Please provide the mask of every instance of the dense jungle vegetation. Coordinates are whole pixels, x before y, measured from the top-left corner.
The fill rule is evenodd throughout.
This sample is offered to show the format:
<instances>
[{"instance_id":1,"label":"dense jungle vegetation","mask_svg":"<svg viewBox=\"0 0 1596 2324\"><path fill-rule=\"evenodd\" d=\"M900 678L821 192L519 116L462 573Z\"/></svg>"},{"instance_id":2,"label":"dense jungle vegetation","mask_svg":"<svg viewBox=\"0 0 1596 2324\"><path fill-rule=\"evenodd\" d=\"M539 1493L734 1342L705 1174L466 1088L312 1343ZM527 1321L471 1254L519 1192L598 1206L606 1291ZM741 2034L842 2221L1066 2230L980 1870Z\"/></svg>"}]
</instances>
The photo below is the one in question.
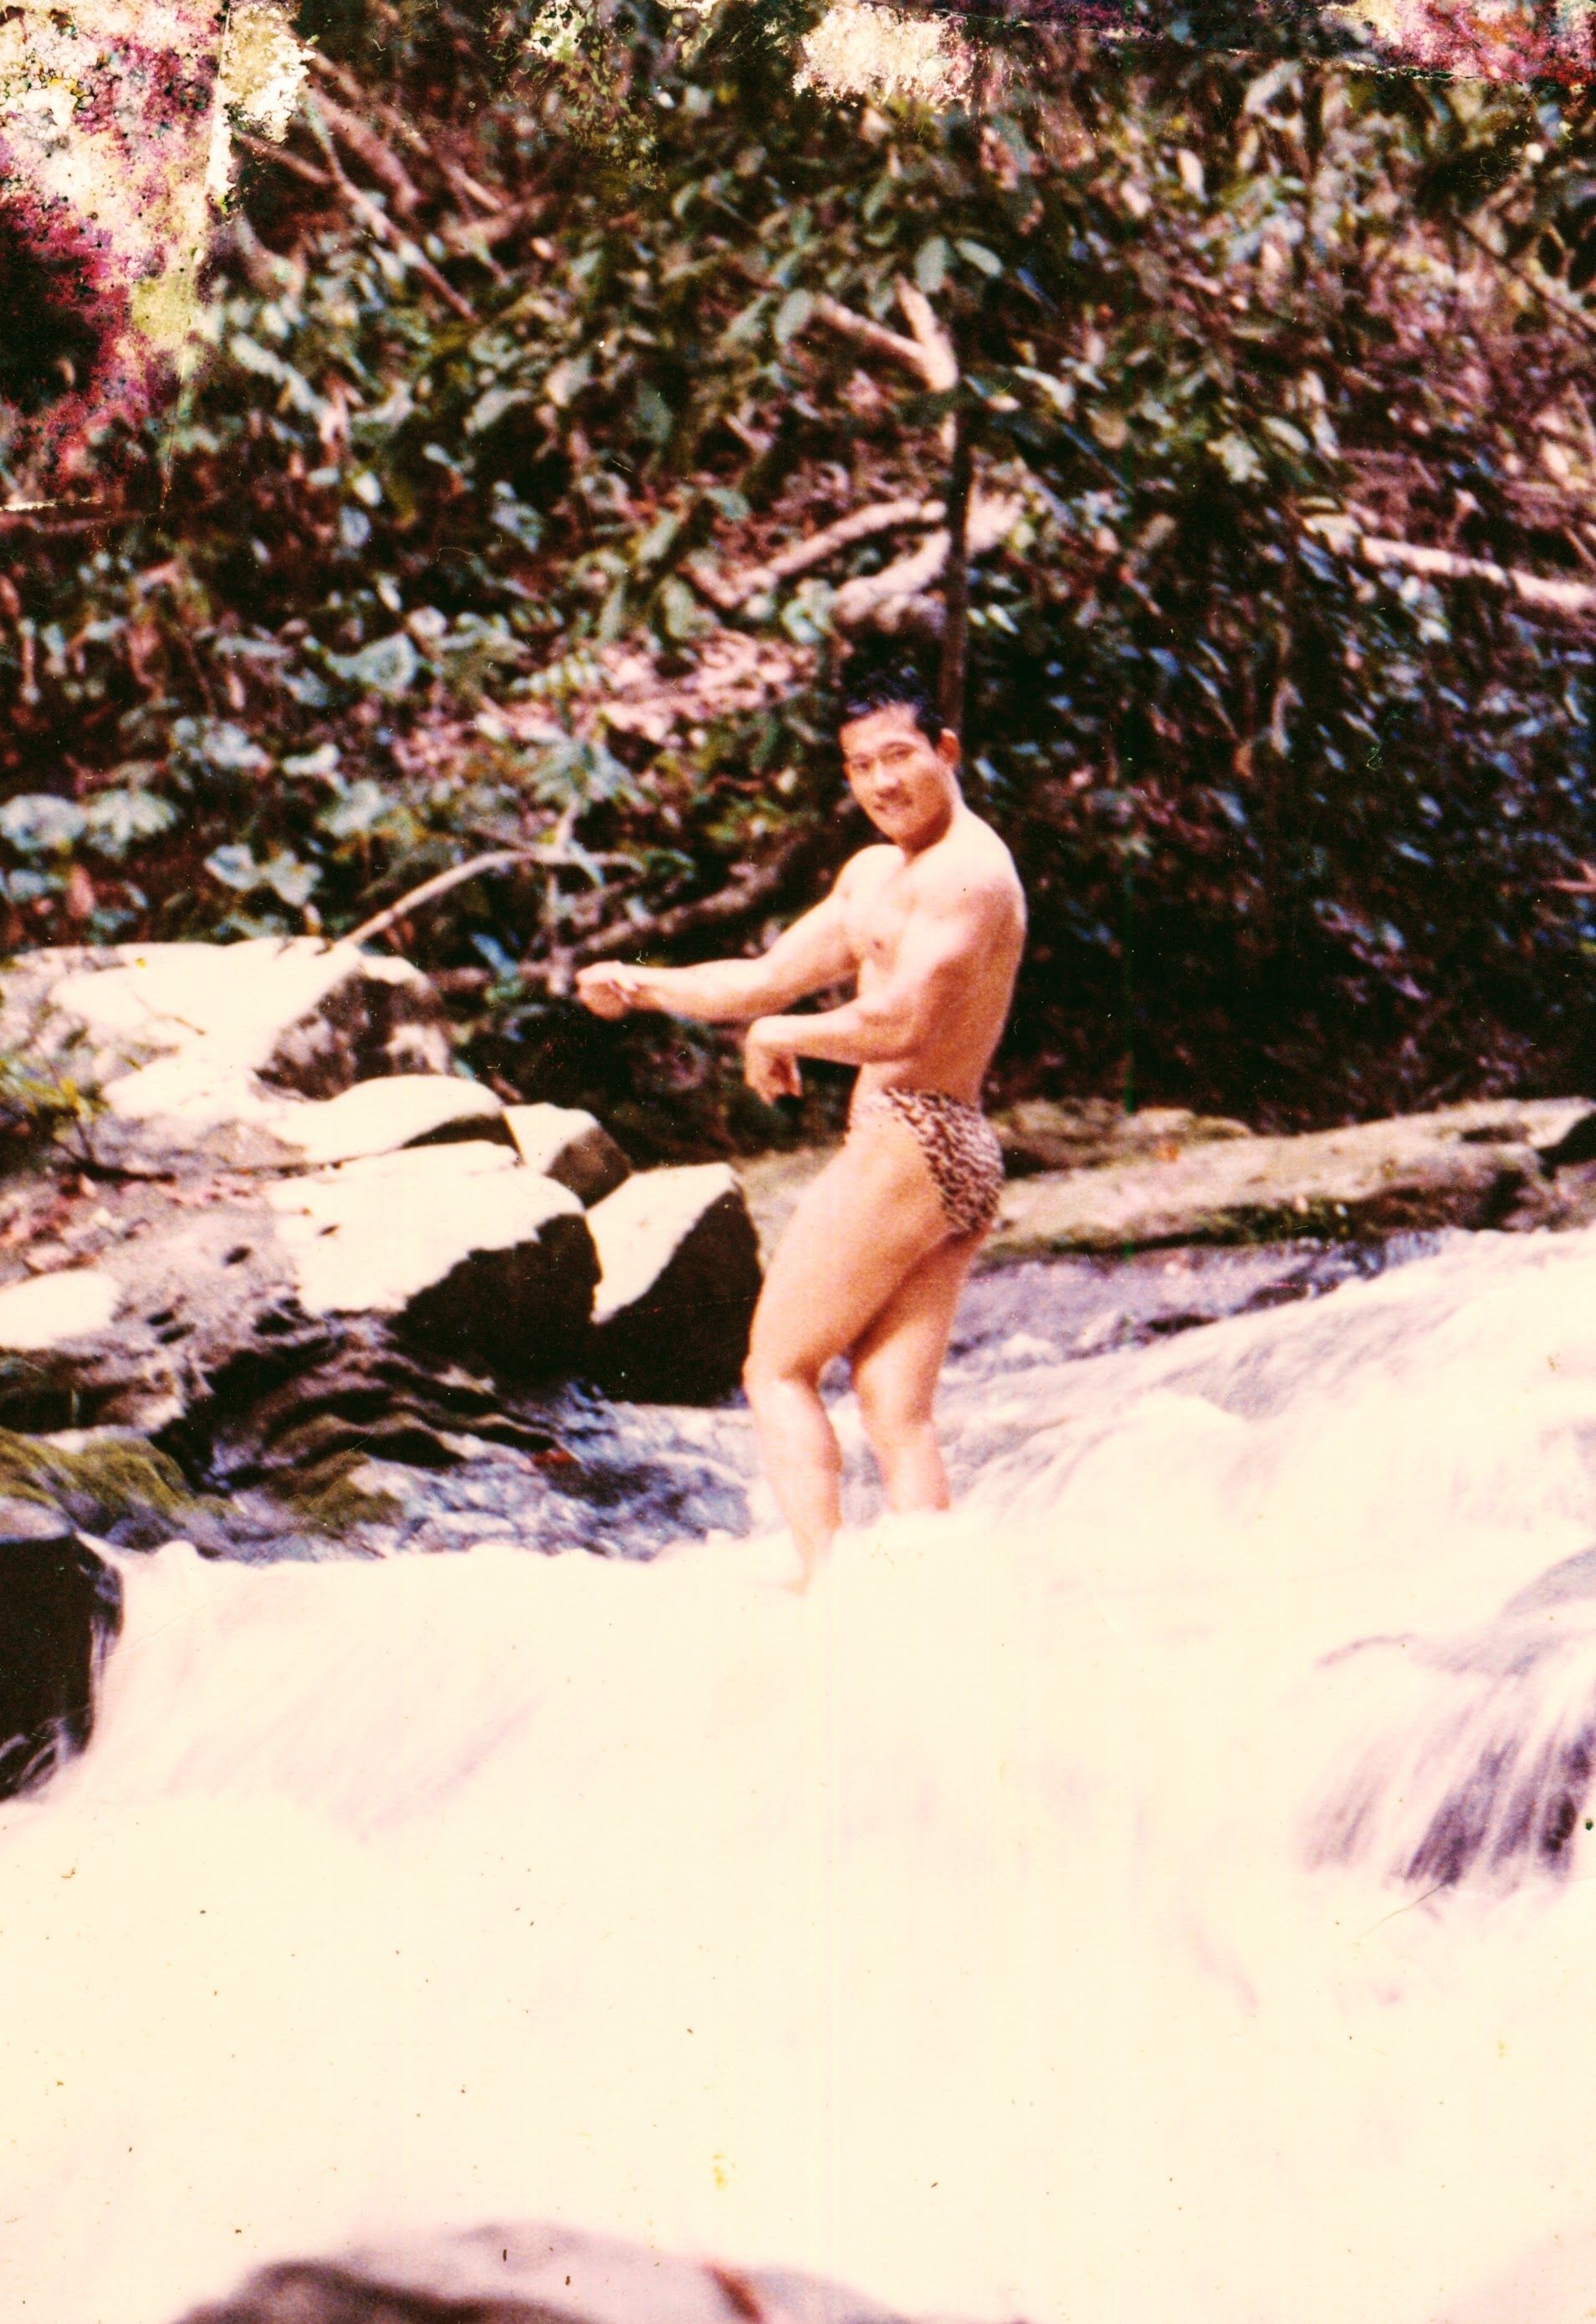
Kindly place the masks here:
<instances>
[{"instance_id":1,"label":"dense jungle vegetation","mask_svg":"<svg viewBox=\"0 0 1596 2324\"><path fill-rule=\"evenodd\" d=\"M1013 844L1032 899L1032 945L999 1077L1004 1093L1113 1091L1288 1124L1355 1117L1483 1092L1596 1086L1593 747L1596 476L1586 286L1596 274L1596 106L1586 91L1373 73L1333 56L1215 51L1211 23L1153 42L1048 22L978 26L960 102L840 101L795 83L794 60L818 12L570 0L305 0L316 68L287 143L250 151L210 287L209 344L177 408L97 450L106 509L19 521L0 537L0 839L5 945L355 927L435 874L487 852L515 859L411 908L390 932L451 994L469 1067L507 1092L598 1102L644 1152L768 1141L774 1118L739 1090L727 1042L651 1019L601 1027L569 1000L572 965L600 955L687 957L762 942L863 837L840 787L829 696L844 653L930 655L968 559L966 753L973 797Z\"/></svg>"}]
</instances>

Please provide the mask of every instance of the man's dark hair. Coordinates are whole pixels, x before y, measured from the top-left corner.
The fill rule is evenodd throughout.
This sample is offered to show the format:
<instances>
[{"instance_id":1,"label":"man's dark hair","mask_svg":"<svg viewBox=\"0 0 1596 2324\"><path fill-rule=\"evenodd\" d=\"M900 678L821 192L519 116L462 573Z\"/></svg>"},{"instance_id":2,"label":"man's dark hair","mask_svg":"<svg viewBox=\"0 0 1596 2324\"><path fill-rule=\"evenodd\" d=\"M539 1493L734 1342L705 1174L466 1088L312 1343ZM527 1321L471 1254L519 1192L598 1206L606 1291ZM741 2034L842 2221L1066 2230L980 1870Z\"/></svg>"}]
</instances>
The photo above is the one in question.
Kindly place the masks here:
<instances>
[{"instance_id":1,"label":"man's dark hair","mask_svg":"<svg viewBox=\"0 0 1596 2324\"><path fill-rule=\"evenodd\" d=\"M839 727L881 711L899 706L909 709L923 733L935 743L944 726L934 691L922 672L913 663L900 662L883 667L862 668L844 674L841 687L837 723Z\"/></svg>"}]
</instances>

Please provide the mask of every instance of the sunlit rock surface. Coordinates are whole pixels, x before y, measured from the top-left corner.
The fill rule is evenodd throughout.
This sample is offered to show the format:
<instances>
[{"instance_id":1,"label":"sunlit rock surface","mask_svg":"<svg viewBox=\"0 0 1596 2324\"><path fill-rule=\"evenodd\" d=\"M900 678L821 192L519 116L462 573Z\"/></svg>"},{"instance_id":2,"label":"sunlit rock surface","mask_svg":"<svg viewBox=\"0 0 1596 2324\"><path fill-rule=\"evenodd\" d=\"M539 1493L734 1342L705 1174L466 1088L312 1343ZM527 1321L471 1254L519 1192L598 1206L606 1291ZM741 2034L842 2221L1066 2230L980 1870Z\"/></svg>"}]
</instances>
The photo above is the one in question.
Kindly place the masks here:
<instances>
[{"instance_id":1,"label":"sunlit rock surface","mask_svg":"<svg viewBox=\"0 0 1596 2324\"><path fill-rule=\"evenodd\" d=\"M588 1207L603 1199L629 1177L631 1166L616 1142L589 1111L543 1103L507 1107L504 1118L524 1164L569 1187Z\"/></svg>"},{"instance_id":2,"label":"sunlit rock surface","mask_svg":"<svg viewBox=\"0 0 1596 2324\"><path fill-rule=\"evenodd\" d=\"M430 983L406 962L310 938L261 938L230 945L161 944L50 950L23 954L0 974L0 1040L38 1069L54 1074L103 1111L87 1133L99 1157L118 1167L165 1170L186 1153L205 1166L299 1161L295 1099L329 1099L374 1076L447 1073L451 1059L443 1009Z\"/></svg>"},{"instance_id":3,"label":"sunlit rock surface","mask_svg":"<svg viewBox=\"0 0 1596 2324\"><path fill-rule=\"evenodd\" d=\"M122 1301L122 1291L115 1277L96 1268L71 1268L18 1281L0 1291L0 1350L16 1352L34 1352L101 1333L110 1324Z\"/></svg>"},{"instance_id":4,"label":"sunlit rock surface","mask_svg":"<svg viewBox=\"0 0 1596 2324\"><path fill-rule=\"evenodd\" d=\"M442 1074L406 1074L357 1083L334 1098L283 1109L273 1118L274 1133L309 1164L332 1166L386 1155L405 1148L461 1139L509 1141L506 1111L496 1096L477 1083Z\"/></svg>"},{"instance_id":5,"label":"sunlit rock surface","mask_svg":"<svg viewBox=\"0 0 1596 2324\"><path fill-rule=\"evenodd\" d=\"M1478 1228L1505 1224L1518 1212L1543 1215L1541 1150L1551 1149L1593 1111L1588 1101L1487 1102L1300 1137L1227 1138L1188 1147L1174 1142L1164 1157L1011 1183L1005 1194L992 1249L1012 1254L1046 1250L1110 1250L1191 1240L1236 1240L1295 1231L1346 1234L1446 1225Z\"/></svg>"}]
</instances>

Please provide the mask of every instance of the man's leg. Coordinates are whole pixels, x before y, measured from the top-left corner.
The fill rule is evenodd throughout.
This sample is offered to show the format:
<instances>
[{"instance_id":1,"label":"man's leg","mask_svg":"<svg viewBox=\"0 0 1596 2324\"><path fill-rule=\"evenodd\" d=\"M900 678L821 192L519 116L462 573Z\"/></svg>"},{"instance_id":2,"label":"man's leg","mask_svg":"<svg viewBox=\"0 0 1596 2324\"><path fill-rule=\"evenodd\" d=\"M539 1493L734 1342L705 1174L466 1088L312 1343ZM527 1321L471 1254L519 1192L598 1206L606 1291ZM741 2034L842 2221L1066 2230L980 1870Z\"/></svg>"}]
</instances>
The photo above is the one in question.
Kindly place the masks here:
<instances>
[{"instance_id":1,"label":"man's leg","mask_svg":"<svg viewBox=\"0 0 1596 2324\"><path fill-rule=\"evenodd\" d=\"M840 1451L817 1389L827 1362L855 1345L902 1283L946 1238L946 1220L915 1139L902 1123L890 1118L858 1130L804 1194L773 1259L754 1318L744 1383L753 1411L767 1475L798 1547L803 1578L807 1582L840 1526Z\"/></svg>"},{"instance_id":2,"label":"man's leg","mask_svg":"<svg viewBox=\"0 0 1596 2324\"><path fill-rule=\"evenodd\" d=\"M896 1512L946 1508L950 1496L934 1425L934 1397L961 1290L983 1238L975 1234L943 1241L903 1281L853 1349L853 1376L865 1431L882 1476L890 1507Z\"/></svg>"}]
</instances>

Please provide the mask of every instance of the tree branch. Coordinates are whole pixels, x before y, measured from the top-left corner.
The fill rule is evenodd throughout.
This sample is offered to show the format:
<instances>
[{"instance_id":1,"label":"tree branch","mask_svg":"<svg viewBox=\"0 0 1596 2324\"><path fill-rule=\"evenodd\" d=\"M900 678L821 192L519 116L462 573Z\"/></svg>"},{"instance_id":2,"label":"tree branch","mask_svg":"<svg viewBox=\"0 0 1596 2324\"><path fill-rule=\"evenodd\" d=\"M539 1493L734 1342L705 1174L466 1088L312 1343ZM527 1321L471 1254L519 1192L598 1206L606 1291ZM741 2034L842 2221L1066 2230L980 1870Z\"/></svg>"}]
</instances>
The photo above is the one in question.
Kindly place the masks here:
<instances>
[{"instance_id":1,"label":"tree branch","mask_svg":"<svg viewBox=\"0 0 1596 2324\"><path fill-rule=\"evenodd\" d=\"M838 333L911 370L929 386L934 383L927 378L925 352L917 340L899 333L869 317L859 314L828 294L822 294L814 301L813 317Z\"/></svg>"},{"instance_id":2,"label":"tree branch","mask_svg":"<svg viewBox=\"0 0 1596 2324\"><path fill-rule=\"evenodd\" d=\"M1525 288L1545 307L1589 339L1596 342L1596 320L1575 300L1544 279L1532 274L1529 270L1498 248L1465 217L1457 217L1450 223L1476 248Z\"/></svg>"},{"instance_id":3,"label":"tree branch","mask_svg":"<svg viewBox=\"0 0 1596 2324\"><path fill-rule=\"evenodd\" d=\"M1596 614L1596 584L1540 576L1495 563L1363 531L1353 516L1307 517L1303 528L1342 557L1354 557L1377 568L1397 569L1439 580L1478 581L1516 595L1522 603L1547 611L1576 615Z\"/></svg>"},{"instance_id":4,"label":"tree branch","mask_svg":"<svg viewBox=\"0 0 1596 2324\"><path fill-rule=\"evenodd\" d=\"M330 172L294 153L282 143L266 139L235 128L231 133L231 141L235 146L254 158L277 164L303 181L324 190L333 190L335 181Z\"/></svg>"},{"instance_id":5,"label":"tree branch","mask_svg":"<svg viewBox=\"0 0 1596 2324\"><path fill-rule=\"evenodd\" d=\"M939 527L918 549L873 575L859 576L842 585L832 601L832 616L840 627L852 630L879 620L891 601L914 598L939 580L947 564L952 545L949 530ZM1010 531L1024 509L1021 501L1007 495L973 495L968 508L966 553L970 558L989 552Z\"/></svg>"},{"instance_id":6,"label":"tree branch","mask_svg":"<svg viewBox=\"0 0 1596 2324\"><path fill-rule=\"evenodd\" d=\"M342 90L352 105L364 111L382 115L402 143L419 155L432 159L431 149L423 134L394 107L378 97L359 78L312 44L304 50L310 69Z\"/></svg>"},{"instance_id":7,"label":"tree branch","mask_svg":"<svg viewBox=\"0 0 1596 2324\"><path fill-rule=\"evenodd\" d=\"M501 849L472 858L428 880L337 941L358 946L386 932L420 906L434 900L473 878L495 871L549 861L549 850L537 848Z\"/></svg>"},{"instance_id":8,"label":"tree branch","mask_svg":"<svg viewBox=\"0 0 1596 2324\"><path fill-rule=\"evenodd\" d=\"M953 342L936 317L928 298L907 280L899 279L896 287L899 305L909 325L918 354L919 368L927 386L936 392L951 392L959 383L960 367Z\"/></svg>"},{"instance_id":9,"label":"tree branch","mask_svg":"<svg viewBox=\"0 0 1596 2324\"><path fill-rule=\"evenodd\" d=\"M398 214L407 217L421 206L420 192L395 152L365 121L324 93L318 100L322 115L340 140L391 192Z\"/></svg>"},{"instance_id":10,"label":"tree branch","mask_svg":"<svg viewBox=\"0 0 1596 2324\"><path fill-rule=\"evenodd\" d=\"M683 567L685 574L722 613L733 613L782 583L818 567L844 549L895 530L935 523L943 513L940 503L906 497L875 503L859 509L777 552L761 564L726 577L714 573L699 563Z\"/></svg>"},{"instance_id":11,"label":"tree branch","mask_svg":"<svg viewBox=\"0 0 1596 2324\"><path fill-rule=\"evenodd\" d=\"M379 203L355 184L342 166L331 130L317 100L305 98L305 115L322 150L339 192L375 233L463 319L475 326L479 319L474 309L421 251L396 228Z\"/></svg>"},{"instance_id":12,"label":"tree branch","mask_svg":"<svg viewBox=\"0 0 1596 2324\"><path fill-rule=\"evenodd\" d=\"M955 407L946 496L946 535L948 541L944 593L944 621L938 686L938 706L944 730L963 741L968 646L973 471L972 416L967 406Z\"/></svg>"},{"instance_id":13,"label":"tree branch","mask_svg":"<svg viewBox=\"0 0 1596 2324\"><path fill-rule=\"evenodd\" d=\"M470 256L484 248L492 248L521 227L536 224L552 208L552 197L543 194L499 208L495 212L483 217L449 222L438 229L439 239L450 252Z\"/></svg>"},{"instance_id":14,"label":"tree branch","mask_svg":"<svg viewBox=\"0 0 1596 2324\"><path fill-rule=\"evenodd\" d=\"M961 372L954 345L924 292L900 277L896 286L899 303L912 334L906 337L871 318L859 314L826 293L815 300L813 316L833 329L913 372L928 390L937 393L951 392L958 384ZM952 452L953 438L951 419L942 429L945 448Z\"/></svg>"},{"instance_id":15,"label":"tree branch","mask_svg":"<svg viewBox=\"0 0 1596 2324\"><path fill-rule=\"evenodd\" d=\"M490 218L503 211L508 207L503 193L496 193L483 185L456 160L440 155L435 157L438 167L455 192L474 202Z\"/></svg>"},{"instance_id":16,"label":"tree branch","mask_svg":"<svg viewBox=\"0 0 1596 2324\"><path fill-rule=\"evenodd\" d=\"M814 843L812 834L800 833L789 839L765 864L752 869L714 893L660 913L613 923L579 943L522 972L525 982L540 985L554 998L568 994L575 968L644 949L668 945L706 927L727 926L747 918L766 905L780 890Z\"/></svg>"}]
</instances>

